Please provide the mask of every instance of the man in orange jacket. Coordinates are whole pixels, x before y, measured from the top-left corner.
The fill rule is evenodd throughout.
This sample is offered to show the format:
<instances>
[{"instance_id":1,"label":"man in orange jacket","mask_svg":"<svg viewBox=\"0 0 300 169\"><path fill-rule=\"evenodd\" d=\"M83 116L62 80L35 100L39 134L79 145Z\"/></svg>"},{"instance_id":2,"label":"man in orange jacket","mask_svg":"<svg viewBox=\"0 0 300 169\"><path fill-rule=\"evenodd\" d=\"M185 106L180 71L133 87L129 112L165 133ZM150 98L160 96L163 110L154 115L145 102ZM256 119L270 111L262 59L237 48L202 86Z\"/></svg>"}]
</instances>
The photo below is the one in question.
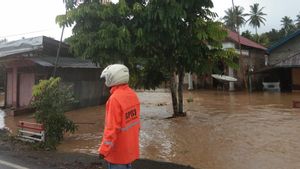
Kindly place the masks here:
<instances>
[{"instance_id":1,"label":"man in orange jacket","mask_svg":"<svg viewBox=\"0 0 300 169\"><path fill-rule=\"evenodd\" d=\"M105 85L110 87L110 91L111 95L108 100L106 104L106 108L105 125L104 132L101 144L98 150L100 156L106 160L108 164L108 169L132 169L131 163L135 160L139 158L139 141L140 119L140 103L138 98L135 92L128 86L129 76L129 71L127 67L121 64L114 64L105 68L101 74L100 78L105 78Z\"/></svg>"}]
</instances>

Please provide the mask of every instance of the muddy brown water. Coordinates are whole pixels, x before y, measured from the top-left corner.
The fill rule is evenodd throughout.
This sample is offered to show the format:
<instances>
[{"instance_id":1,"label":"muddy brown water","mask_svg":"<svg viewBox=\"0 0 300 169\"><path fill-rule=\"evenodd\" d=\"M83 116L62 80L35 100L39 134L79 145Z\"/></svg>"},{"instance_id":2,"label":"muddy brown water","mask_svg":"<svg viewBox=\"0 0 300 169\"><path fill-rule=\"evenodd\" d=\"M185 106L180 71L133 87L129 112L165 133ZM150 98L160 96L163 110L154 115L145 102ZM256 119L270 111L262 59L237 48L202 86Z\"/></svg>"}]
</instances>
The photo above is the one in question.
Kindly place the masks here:
<instances>
[{"instance_id":1,"label":"muddy brown water","mask_svg":"<svg viewBox=\"0 0 300 169\"><path fill-rule=\"evenodd\" d=\"M300 168L300 109L292 109L292 100L300 100L300 93L271 93L265 92L248 94L239 92L197 91L184 93L185 109L187 113L187 117L172 119L164 119L172 115L171 102L170 93L161 91L159 92L139 92L138 94L141 101L141 111L142 127L140 136L141 158L162 161L172 162L203 169L296 169ZM66 115L79 125L79 130L73 134L66 134L65 139L58 147L58 151L65 152L76 152L97 154L98 145L102 137L105 106L96 106L69 112ZM13 131L16 131L15 125L17 121L22 119L33 120L32 115L14 117L5 117L5 125Z\"/></svg>"}]
</instances>

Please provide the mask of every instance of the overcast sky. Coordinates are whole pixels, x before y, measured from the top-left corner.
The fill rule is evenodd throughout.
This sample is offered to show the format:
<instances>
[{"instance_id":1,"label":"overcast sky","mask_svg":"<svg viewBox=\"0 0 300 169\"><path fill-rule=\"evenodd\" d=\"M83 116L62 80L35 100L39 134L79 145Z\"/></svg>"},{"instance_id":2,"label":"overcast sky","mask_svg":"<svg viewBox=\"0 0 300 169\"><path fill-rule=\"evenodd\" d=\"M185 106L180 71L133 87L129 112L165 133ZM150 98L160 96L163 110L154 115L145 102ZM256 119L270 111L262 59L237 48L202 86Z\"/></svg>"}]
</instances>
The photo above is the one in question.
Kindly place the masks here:
<instances>
[{"instance_id":1,"label":"overcast sky","mask_svg":"<svg viewBox=\"0 0 300 169\"><path fill-rule=\"evenodd\" d=\"M63 0L0 0L0 39L6 38L9 40L14 40L16 39L45 35L59 40L61 32L61 30L55 22L55 17L60 14L64 14L65 10ZM261 7L265 7L264 12L267 14L266 19L267 19L266 24L259 29L259 33L265 32L270 30L273 28L280 29L281 25L280 21L283 16L289 16L294 20L300 11L300 0L234 0L235 5L244 6L246 14L249 10L249 6L255 3L259 3ZM220 17L224 17L224 10L232 7L231 0L212 0L215 6L213 11L217 12ZM71 36L71 29L67 28L65 31L64 38ZM246 26L241 31L248 29L253 32L255 32L253 28Z\"/></svg>"},{"instance_id":2,"label":"overcast sky","mask_svg":"<svg viewBox=\"0 0 300 169\"><path fill-rule=\"evenodd\" d=\"M244 7L245 9L245 13L249 13L250 9L250 7L249 6L254 4L255 3L259 3L260 7L264 7L264 8L263 12L267 14L267 16L265 16L266 20L265 27L263 24L261 27L258 31L260 33L266 32L271 30L272 28L279 29L281 28L281 24L280 21L284 16L288 16L292 18L291 19L295 20L296 19L296 15L300 13L300 0L234 0L234 5L239 6L237 5ZM214 8L213 11L217 12L220 17L222 17L225 15L224 11L229 8L232 7L232 1L230 0L212 0L214 4ZM254 33L255 32L253 28L248 26L242 27L242 31L248 29Z\"/></svg>"},{"instance_id":3,"label":"overcast sky","mask_svg":"<svg viewBox=\"0 0 300 169\"><path fill-rule=\"evenodd\" d=\"M8 40L12 40L19 39L23 37L31 37L45 35L56 39L60 39L61 29L55 22L55 16L65 13L65 8L62 0L0 0L0 39L7 38ZM66 28L65 37L71 36L71 30Z\"/></svg>"}]
</instances>

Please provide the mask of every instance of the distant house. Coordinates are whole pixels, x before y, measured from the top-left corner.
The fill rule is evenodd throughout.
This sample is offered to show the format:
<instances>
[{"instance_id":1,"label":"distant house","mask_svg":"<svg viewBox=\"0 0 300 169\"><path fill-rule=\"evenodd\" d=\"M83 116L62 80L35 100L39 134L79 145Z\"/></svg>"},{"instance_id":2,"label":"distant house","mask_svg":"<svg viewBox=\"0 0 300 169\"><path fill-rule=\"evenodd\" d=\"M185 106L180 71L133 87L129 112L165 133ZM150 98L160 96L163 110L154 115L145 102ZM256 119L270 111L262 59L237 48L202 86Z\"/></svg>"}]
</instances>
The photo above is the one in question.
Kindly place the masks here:
<instances>
[{"instance_id":1,"label":"distant house","mask_svg":"<svg viewBox=\"0 0 300 169\"><path fill-rule=\"evenodd\" d=\"M246 88L244 87L250 88L250 86L253 90L257 90L261 89L262 83L262 77L259 75L252 74L252 71L253 72L260 69L265 66L264 65L264 58L266 51L267 48L253 41L242 36L238 37L237 33L232 31L228 31L228 36L224 42L223 43L223 48L234 48L239 55L242 54L239 58L238 60L239 68L238 70L232 70L232 68L228 67L228 75L231 76L236 77L239 81L235 83L238 88ZM239 42L240 40L241 48L241 53L239 50ZM234 85L233 81L230 85Z\"/></svg>"},{"instance_id":2,"label":"distant house","mask_svg":"<svg viewBox=\"0 0 300 169\"><path fill-rule=\"evenodd\" d=\"M259 74L252 74L252 72L259 70L264 67L265 55L267 48L251 40L239 35L235 32L228 30L228 35L226 39L222 43L224 49L233 48L239 56L236 61L239 65L239 69L235 70L221 61L218 65L219 69L226 75L237 78L238 82L231 82L226 84L225 87L232 91L237 89L241 90L246 88L244 87L250 88L250 87L254 90L260 90L262 87L262 76ZM194 80L193 81L198 87L202 88L217 87L219 81L212 78L208 75L209 76L198 77L198 81ZM186 77L185 82L192 81L191 79L195 79L194 74L193 77L189 76ZM241 45L241 52L240 52L239 47L239 41ZM240 53L243 54L240 57Z\"/></svg>"},{"instance_id":3,"label":"distant house","mask_svg":"<svg viewBox=\"0 0 300 169\"><path fill-rule=\"evenodd\" d=\"M266 63L267 67L261 71L265 76L265 81L280 82L280 86L282 91L300 91L300 29L294 33L287 36L280 40L272 46L267 50L268 54L266 58Z\"/></svg>"},{"instance_id":4,"label":"distant house","mask_svg":"<svg viewBox=\"0 0 300 169\"><path fill-rule=\"evenodd\" d=\"M56 60L56 55L59 43L57 40L43 36L30 38L5 43L0 45L0 61L5 67L6 74L5 87L5 107L10 107L14 110L18 111L29 107L32 97L32 87L42 79L47 79L52 76ZM68 45L62 43L60 55L59 59L57 61L57 68L56 75L62 78L62 82L66 85L71 85L76 98L79 102L73 107L82 107L98 105L104 102L108 94L107 89L106 90L102 82L100 82L99 76L101 72L100 68L90 61L74 58L69 52Z\"/></svg>"}]
</instances>

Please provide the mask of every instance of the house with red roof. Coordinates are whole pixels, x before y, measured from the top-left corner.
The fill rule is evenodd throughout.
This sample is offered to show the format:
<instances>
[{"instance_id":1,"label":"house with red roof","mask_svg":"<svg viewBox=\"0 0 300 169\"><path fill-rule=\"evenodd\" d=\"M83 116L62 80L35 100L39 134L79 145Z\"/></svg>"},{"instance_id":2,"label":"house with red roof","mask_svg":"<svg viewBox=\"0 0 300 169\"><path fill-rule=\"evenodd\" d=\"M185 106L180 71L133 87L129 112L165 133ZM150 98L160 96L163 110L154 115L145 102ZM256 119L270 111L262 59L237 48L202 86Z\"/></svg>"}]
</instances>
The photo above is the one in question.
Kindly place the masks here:
<instances>
[{"instance_id":1,"label":"house with red roof","mask_svg":"<svg viewBox=\"0 0 300 169\"><path fill-rule=\"evenodd\" d=\"M229 91L247 89L254 90L258 90L262 89L262 82L263 80L261 74L252 74L256 71L262 69L265 65L265 56L267 48L249 39L242 36L235 32L228 30L228 35L222 44L224 49L233 48L236 52L238 54L238 58L235 62L239 65L239 69L234 69L229 66L225 65L224 63L220 63L219 69L223 70L224 74L236 78L238 82L229 82L228 87ZM218 84L217 80L213 79L213 85L215 88L217 83Z\"/></svg>"},{"instance_id":2,"label":"house with red roof","mask_svg":"<svg viewBox=\"0 0 300 169\"><path fill-rule=\"evenodd\" d=\"M221 86L224 89L232 91L237 90L242 90L246 89L255 90L261 90L263 87L262 82L264 77L260 74L256 74L252 73L265 67L265 62L266 52L267 48L253 41L242 36L235 32L228 30L228 35L226 39L222 43L224 49L234 48L238 56L236 62L239 66L239 68L235 69L229 66L222 62L218 63L218 68L222 73L224 75L230 76L235 78L238 80L235 82L227 82L221 81L214 79L209 75L198 77L195 75L188 74L185 77L185 84L188 85L188 89L192 89L194 84L196 88L217 88ZM217 73L216 71L212 73Z\"/></svg>"}]
</instances>

